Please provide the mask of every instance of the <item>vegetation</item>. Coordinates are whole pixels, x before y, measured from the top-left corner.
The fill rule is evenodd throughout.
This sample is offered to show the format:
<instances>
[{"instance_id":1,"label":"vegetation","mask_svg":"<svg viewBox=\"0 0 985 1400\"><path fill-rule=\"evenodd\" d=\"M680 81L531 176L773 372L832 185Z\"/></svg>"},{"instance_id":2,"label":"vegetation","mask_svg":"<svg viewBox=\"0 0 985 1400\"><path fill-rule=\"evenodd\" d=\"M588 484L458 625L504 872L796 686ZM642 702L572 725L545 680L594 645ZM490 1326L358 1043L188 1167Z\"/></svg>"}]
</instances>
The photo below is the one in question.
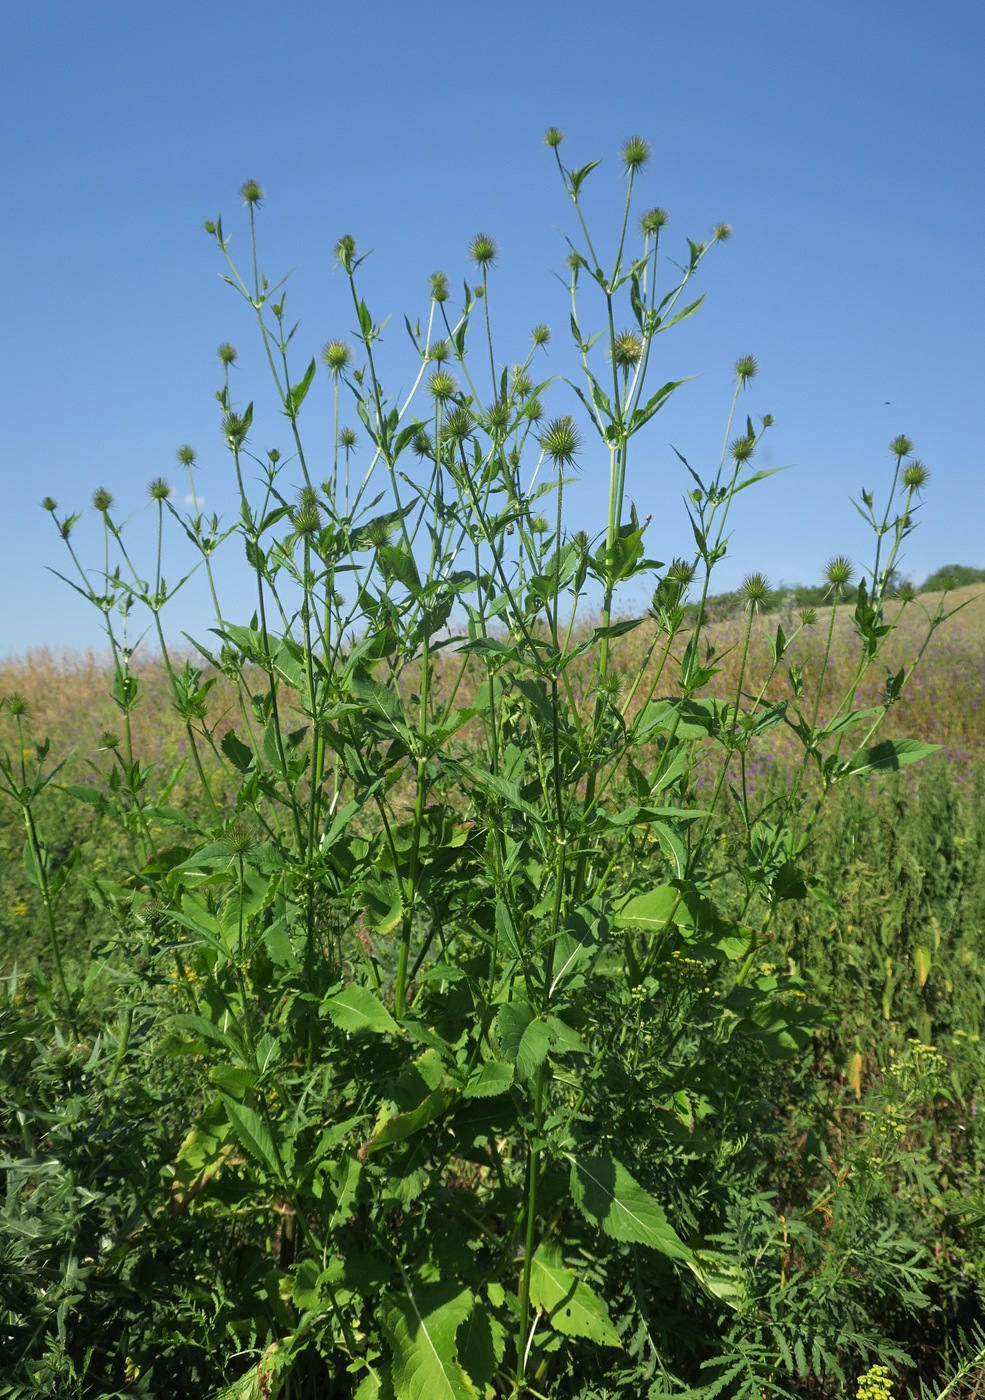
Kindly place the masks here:
<instances>
[{"instance_id":1,"label":"vegetation","mask_svg":"<svg viewBox=\"0 0 985 1400\"><path fill-rule=\"evenodd\" d=\"M886 491L856 502L874 532L869 570L832 558L821 607L762 622L767 579L746 578L741 618L715 624L708 605L734 496L770 476L753 462L768 421L738 414L758 366L740 357L719 462L686 471L695 555L661 563L628 495L638 437L680 385L652 383L662 335L700 308L689 287L728 228L687 247L675 282L664 286L661 209L633 216L634 185L650 151L639 137L622 148L627 197L605 256L584 219L581 192L596 163L569 170L553 128L546 139L578 222L567 266L575 372L564 382L537 379L545 326L504 363L492 339L495 243L483 233L469 247L474 276L457 311L439 272L422 322L407 321L418 377L405 401L390 398L353 238L336 243L359 333L323 348L333 429L327 453L302 435L302 412L317 395L317 358L297 369L283 291L258 270L259 185L243 185L251 238L248 272L236 267L221 220L206 226L260 335L287 424L288 454L252 450L253 406L233 400L226 344L219 404L241 511L234 525L175 507L163 478L150 483L159 547L148 568L134 558L108 491L95 492L106 554L91 572L73 552L74 516L45 501L69 554L68 580L105 618L109 667L33 657L6 682L0 787L5 803L2 883L2 1395L379 1398L840 1395L883 1400L891 1383L971 1388L981 1376L981 1013L977 982L985 885L982 765L946 649L982 650L947 592L928 604L894 585L926 472L904 436L892 442ZM197 550L216 618L190 655L170 650L164 625L166 525ZM606 528L593 540L564 528L573 463L591 458L609 468ZM239 545L256 580L249 619L221 607L215 552ZM157 639L157 663L140 669L127 637L138 615ZM645 617L619 612L645 578L653 598ZM106 673L109 710L77 703ZM194 453L179 451L196 502Z\"/></svg>"}]
</instances>

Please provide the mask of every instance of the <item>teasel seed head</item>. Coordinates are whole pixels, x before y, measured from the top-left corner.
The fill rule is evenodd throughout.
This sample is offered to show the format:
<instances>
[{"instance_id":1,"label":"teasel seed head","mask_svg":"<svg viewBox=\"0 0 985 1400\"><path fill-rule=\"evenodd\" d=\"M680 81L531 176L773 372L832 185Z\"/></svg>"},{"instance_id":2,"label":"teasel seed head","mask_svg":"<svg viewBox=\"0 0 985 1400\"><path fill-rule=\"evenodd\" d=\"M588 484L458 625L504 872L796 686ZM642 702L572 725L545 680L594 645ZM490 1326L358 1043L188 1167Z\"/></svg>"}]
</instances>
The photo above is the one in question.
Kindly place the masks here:
<instances>
[{"instance_id":1,"label":"teasel seed head","mask_svg":"<svg viewBox=\"0 0 985 1400\"><path fill-rule=\"evenodd\" d=\"M651 154L651 148L645 139L638 135L633 135L624 143L621 153L621 157L628 173L634 173L642 169L649 161Z\"/></svg>"},{"instance_id":2,"label":"teasel seed head","mask_svg":"<svg viewBox=\"0 0 985 1400\"><path fill-rule=\"evenodd\" d=\"M619 332L614 338L611 349L612 360L618 369L628 372L634 368L642 360L645 348L643 339L638 331L628 329Z\"/></svg>"},{"instance_id":3,"label":"teasel seed head","mask_svg":"<svg viewBox=\"0 0 985 1400\"><path fill-rule=\"evenodd\" d=\"M825 580L836 596L841 596L846 590L852 581L855 572L854 566L847 556L837 555L828 562L825 569Z\"/></svg>"},{"instance_id":4,"label":"teasel seed head","mask_svg":"<svg viewBox=\"0 0 985 1400\"><path fill-rule=\"evenodd\" d=\"M903 473L902 481L904 486L911 490L921 490L928 482L930 478L930 471L922 461L916 460L907 466Z\"/></svg>"},{"instance_id":5,"label":"teasel seed head","mask_svg":"<svg viewBox=\"0 0 985 1400\"><path fill-rule=\"evenodd\" d=\"M657 233L667 224L669 217L665 210L657 206L644 212L640 219L640 230L646 237Z\"/></svg>"},{"instance_id":6,"label":"teasel seed head","mask_svg":"<svg viewBox=\"0 0 985 1400\"><path fill-rule=\"evenodd\" d=\"M734 367L737 378L743 386L757 374L759 369L758 362L755 356L751 354L745 354L738 359Z\"/></svg>"},{"instance_id":7,"label":"teasel seed head","mask_svg":"<svg viewBox=\"0 0 985 1400\"><path fill-rule=\"evenodd\" d=\"M251 207L260 206L264 197L264 190L257 180L249 179L242 184L240 191L241 196L245 205Z\"/></svg>"},{"instance_id":8,"label":"teasel seed head","mask_svg":"<svg viewBox=\"0 0 985 1400\"><path fill-rule=\"evenodd\" d=\"M757 612L761 609L770 592L769 581L762 572L755 572L746 575L742 582L740 589L746 606L751 612Z\"/></svg>"},{"instance_id":9,"label":"teasel seed head","mask_svg":"<svg viewBox=\"0 0 985 1400\"><path fill-rule=\"evenodd\" d=\"M555 466L562 467L573 464L575 456L580 449L580 436L573 418L568 414L551 421L540 438L540 445L545 455Z\"/></svg>"},{"instance_id":10,"label":"teasel seed head","mask_svg":"<svg viewBox=\"0 0 985 1400\"><path fill-rule=\"evenodd\" d=\"M113 496L106 488L100 487L94 493L92 499L92 505L98 511L105 513L112 507L113 501Z\"/></svg>"},{"instance_id":11,"label":"teasel seed head","mask_svg":"<svg viewBox=\"0 0 985 1400\"><path fill-rule=\"evenodd\" d=\"M454 377L446 370L438 369L430 376L427 386L428 392L437 402L442 403L454 397L457 391L457 386Z\"/></svg>"},{"instance_id":12,"label":"teasel seed head","mask_svg":"<svg viewBox=\"0 0 985 1400\"><path fill-rule=\"evenodd\" d=\"M327 342L322 350L322 360L333 377L338 377L348 366L352 358L352 349L348 344L339 339L334 339Z\"/></svg>"},{"instance_id":13,"label":"teasel seed head","mask_svg":"<svg viewBox=\"0 0 985 1400\"><path fill-rule=\"evenodd\" d=\"M495 261L498 251L495 243L491 236L483 232L476 235L469 246L469 256L479 267L487 267Z\"/></svg>"}]
</instances>

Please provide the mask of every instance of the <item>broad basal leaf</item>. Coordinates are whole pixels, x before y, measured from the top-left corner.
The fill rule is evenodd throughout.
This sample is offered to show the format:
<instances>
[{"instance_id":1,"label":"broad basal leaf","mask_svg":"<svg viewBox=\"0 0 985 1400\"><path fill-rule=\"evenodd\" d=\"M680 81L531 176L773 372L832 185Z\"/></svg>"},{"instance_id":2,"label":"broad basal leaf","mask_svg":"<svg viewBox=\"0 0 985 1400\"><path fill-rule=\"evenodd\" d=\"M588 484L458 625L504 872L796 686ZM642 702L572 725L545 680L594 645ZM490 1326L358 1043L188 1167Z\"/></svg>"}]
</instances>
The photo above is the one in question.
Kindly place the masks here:
<instances>
[{"instance_id":1,"label":"broad basal leaf","mask_svg":"<svg viewBox=\"0 0 985 1400\"><path fill-rule=\"evenodd\" d=\"M575 1272L562 1266L560 1249L545 1241L538 1249L532 1263L530 1283L530 1297L534 1305L547 1313L551 1325L558 1331L570 1336L587 1338L600 1345L620 1347L620 1341L603 1302L586 1283L578 1279Z\"/></svg>"},{"instance_id":2,"label":"broad basal leaf","mask_svg":"<svg viewBox=\"0 0 985 1400\"><path fill-rule=\"evenodd\" d=\"M321 1004L321 1011L329 1016L342 1029L349 1032L398 1033L399 1027L387 1009L368 988L357 984L353 984L325 998Z\"/></svg>"},{"instance_id":3,"label":"broad basal leaf","mask_svg":"<svg viewBox=\"0 0 985 1400\"><path fill-rule=\"evenodd\" d=\"M661 1206L641 1187L621 1164L609 1156L576 1156L570 1155L572 1197L584 1216L614 1239L648 1246L670 1257L688 1261L693 1255L669 1223Z\"/></svg>"},{"instance_id":4,"label":"broad basal leaf","mask_svg":"<svg viewBox=\"0 0 985 1400\"><path fill-rule=\"evenodd\" d=\"M470 1291L448 1282L432 1286L412 1288L408 1283L404 1296L388 1298L381 1309L381 1320L393 1353L392 1375L395 1400L475 1400L476 1391L458 1360L456 1332L472 1311L473 1299Z\"/></svg>"}]
</instances>

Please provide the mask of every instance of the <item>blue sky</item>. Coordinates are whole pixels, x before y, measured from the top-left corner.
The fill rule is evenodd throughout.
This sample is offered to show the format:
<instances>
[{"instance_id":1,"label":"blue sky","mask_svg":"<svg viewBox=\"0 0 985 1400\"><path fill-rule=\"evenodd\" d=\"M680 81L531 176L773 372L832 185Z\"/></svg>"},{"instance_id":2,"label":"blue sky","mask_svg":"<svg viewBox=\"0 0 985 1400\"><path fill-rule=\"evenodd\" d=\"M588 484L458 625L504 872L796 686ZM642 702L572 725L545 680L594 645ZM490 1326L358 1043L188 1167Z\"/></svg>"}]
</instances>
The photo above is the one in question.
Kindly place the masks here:
<instances>
[{"instance_id":1,"label":"blue sky","mask_svg":"<svg viewBox=\"0 0 985 1400\"><path fill-rule=\"evenodd\" d=\"M493 286L497 348L504 362L522 357L532 325L550 323L555 333L544 370L565 373L567 302L558 280L574 215L541 137L552 123L564 130L569 166L601 157L588 202L599 229L617 218L623 188L618 149L636 131L654 147L639 198L671 214L663 248L672 255L725 220L735 233L703 263L701 315L661 342L660 379L698 375L656 420L629 482L640 512L653 514L649 550L664 560L687 546L681 472L669 444L705 468L719 452L735 358L752 351L762 367L744 406L776 418L761 464L795 466L742 497L721 588L760 568L774 581L816 581L831 554L870 558L869 542L848 497L888 482L890 439L905 431L933 475L903 567L917 582L945 562L985 566L981 414L985 385L985 181L985 9L980 0L709 1L701 6L627 0L619 6L537 0L431 5L177 1L147 4L55 1L0 9L0 125L6 190L0 301L3 486L0 652L100 645L98 618L48 571L69 563L40 498L88 513L74 536L83 561L99 567L99 530L88 504L95 487L110 489L140 548L151 546L148 481L163 474L183 493L174 452L185 441L197 447L206 506L230 517L234 498L213 395L220 382L215 350L223 340L237 344L236 394L257 400L256 445L286 447L285 424L268 402L260 351L245 308L219 279L220 259L201 224L221 213L241 258L248 248L238 189L248 176L263 183L262 264L273 277L290 270L299 367L332 336L352 337L352 310L331 250L342 232L376 251L364 268L364 294L377 318L393 313L386 349L402 381L402 317L425 314L429 273L440 267L460 286L472 235L487 229L501 249ZM604 507L604 460L587 439L570 524L592 530ZM166 630L201 634L211 621L200 592L176 597ZM551 413L573 407L558 388Z\"/></svg>"}]
</instances>

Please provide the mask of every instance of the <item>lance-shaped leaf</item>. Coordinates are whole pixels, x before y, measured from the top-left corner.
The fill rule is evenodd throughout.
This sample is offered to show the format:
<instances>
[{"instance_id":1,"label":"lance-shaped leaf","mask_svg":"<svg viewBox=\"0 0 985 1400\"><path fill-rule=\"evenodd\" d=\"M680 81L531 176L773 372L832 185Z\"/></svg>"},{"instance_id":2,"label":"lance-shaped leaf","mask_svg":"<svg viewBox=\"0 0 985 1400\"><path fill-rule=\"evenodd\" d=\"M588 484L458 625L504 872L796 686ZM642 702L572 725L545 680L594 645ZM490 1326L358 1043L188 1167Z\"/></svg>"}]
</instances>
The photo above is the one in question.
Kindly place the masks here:
<instances>
[{"instance_id":1,"label":"lance-shaped leaf","mask_svg":"<svg viewBox=\"0 0 985 1400\"><path fill-rule=\"evenodd\" d=\"M615 1240L646 1245L672 1258L691 1261L692 1253L679 1237L667 1219L662 1207L643 1189L620 1163L610 1156L568 1154L571 1165L571 1195L584 1216Z\"/></svg>"},{"instance_id":2,"label":"lance-shaped leaf","mask_svg":"<svg viewBox=\"0 0 985 1400\"><path fill-rule=\"evenodd\" d=\"M943 745L926 743L917 740L899 739L887 739L873 746L857 749L849 761L847 771L854 774L865 775L870 773L896 771L903 766L916 762L941 749Z\"/></svg>"}]
</instances>

